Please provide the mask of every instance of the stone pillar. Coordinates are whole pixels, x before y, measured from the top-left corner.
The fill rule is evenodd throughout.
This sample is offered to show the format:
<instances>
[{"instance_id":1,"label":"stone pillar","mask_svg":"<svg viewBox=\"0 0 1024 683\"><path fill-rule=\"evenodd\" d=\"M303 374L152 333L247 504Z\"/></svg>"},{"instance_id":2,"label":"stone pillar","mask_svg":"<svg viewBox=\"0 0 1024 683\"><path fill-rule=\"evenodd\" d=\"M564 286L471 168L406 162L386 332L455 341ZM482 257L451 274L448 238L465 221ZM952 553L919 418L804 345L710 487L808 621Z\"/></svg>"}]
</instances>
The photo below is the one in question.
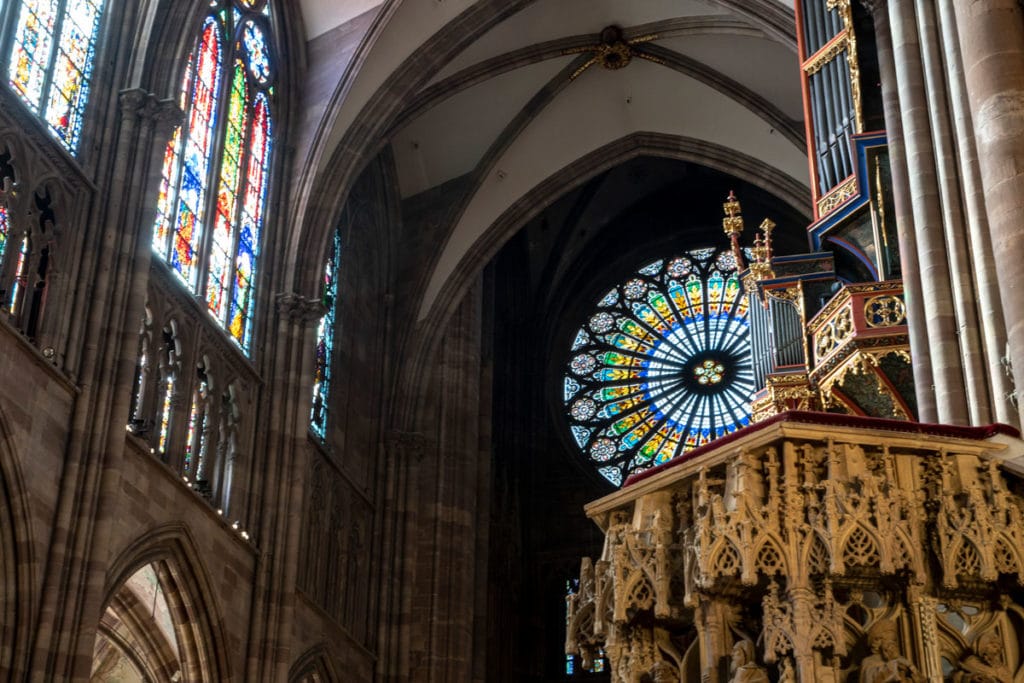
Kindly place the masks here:
<instances>
[{"instance_id":1,"label":"stone pillar","mask_svg":"<svg viewBox=\"0 0 1024 683\"><path fill-rule=\"evenodd\" d=\"M947 69L934 0L915 0L915 12L921 49L928 119L930 124L943 239L947 254L940 266L948 270L952 297L951 313L955 316L955 337L951 340L951 352L956 354L959 339L959 358L952 356L949 361L957 360L962 373L953 372L950 381L955 382L960 373L965 386L968 422L975 425L992 423L988 386L984 376L974 284L971 269L969 243L962 202L956 144L948 106Z\"/></svg>"},{"instance_id":2,"label":"stone pillar","mask_svg":"<svg viewBox=\"0 0 1024 683\"><path fill-rule=\"evenodd\" d=\"M422 434L394 431L385 436L384 452L386 456L385 483L382 504L383 515L382 536L377 564L381 572L379 614L379 641L378 672L379 680L392 682L409 680L411 662L409 642L411 638L413 590L415 574L415 527L420 493L414 483L418 479L420 466L427 452L433 449L431 442Z\"/></svg>"},{"instance_id":3,"label":"stone pillar","mask_svg":"<svg viewBox=\"0 0 1024 683\"><path fill-rule=\"evenodd\" d=\"M974 129L969 105L955 16L954 0L939 0L937 4L942 35L942 46L948 72L949 92L948 100L955 130L965 222L967 226L971 268L977 300L979 327L984 357L984 371L988 378L991 406L991 419L1015 426L1020 424L1017 411L1009 400L1012 387L1001 361L1006 349L1006 328L1004 320L997 272L991 244Z\"/></svg>"},{"instance_id":4,"label":"stone pillar","mask_svg":"<svg viewBox=\"0 0 1024 683\"><path fill-rule=\"evenodd\" d=\"M276 296L276 326L267 380L269 401L262 409L260 418L266 425L266 447L258 450L263 460L257 464L263 473L258 490L251 498L248 519L253 520L257 539L262 552L257 562L245 681L286 681L291 658L290 647L301 528L302 499L307 468L304 457L308 426L315 343L315 323L325 314L320 299L288 293Z\"/></svg>"},{"instance_id":5,"label":"stone pillar","mask_svg":"<svg viewBox=\"0 0 1024 683\"><path fill-rule=\"evenodd\" d=\"M891 163L894 201L905 296L908 313L913 372L919 419L925 422L937 422L937 411L934 393L934 383L927 328L925 324L925 308L922 290L921 270L913 227L914 223L910 194L906 152L903 137L894 53L886 4L886 0L861 0L870 11L874 19L884 112Z\"/></svg>"},{"instance_id":6,"label":"stone pillar","mask_svg":"<svg viewBox=\"0 0 1024 683\"><path fill-rule=\"evenodd\" d=\"M414 645L423 649L423 666L413 669L412 680L469 681L472 677L474 654L474 597L478 580L486 581L486 558L475 555L481 505L487 506L478 498L477 475L480 466L481 316L481 289L479 284L469 291L447 325L437 355L438 365L427 375L435 390L436 411L424 411L432 422L437 448L427 457L434 462L420 470L421 504L418 536L422 545L418 562L417 591L422 592L414 611L418 627L425 628L424 640ZM432 427L423 423L423 431Z\"/></svg>"},{"instance_id":7,"label":"stone pillar","mask_svg":"<svg viewBox=\"0 0 1024 683\"><path fill-rule=\"evenodd\" d=\"M149 193L159 175L164 148L181 113L176 104L134 88L120 93L121 115L114 149L107 168L108 186L120 189L94 213L100 234L95 236L98 257L92 302L105 302L89 310L80 375L82 390L76 402L54 524L54 531L43 580L38 624L42 625L35 639L31 670L47 680L87 679L90 673L93 641L102 610L109 548L106 541L111 523L111 503L117 495L136 361L139 321L143 313L151 253L147 227L153 225L154 211Z\"/></svg>"},{"instance_id":8,"label":"stone pillar","mask_svg":"<svg viewBox=\"0 0 1024 683\"><path fill-rule=\"evenodd\" d=\"M931 361L935 411L932 415L922 409L920 420L964 425L968 419L961 357L944 232L944 220L938 186L926 86L922 65L921 41L916 26L916 14L913 0L888 0L888 12L898 103L908 182L907 187L893 187L897 213L904 218L899 227L901 234L909 232L901 244L914 240L918 257L920 292L924 309L924 320L910 321L911 326L925 325L928 338L926 347Z\"/></svg>"},{"instance_id":9,"label":"stone pillar","mask_svg":"<svg viewBox=\"0 0 1024 683\"><path fill-rule=\"evenodd\" d=\"M945 679L942 667L942 655L939 642L937 620L937 608L938 600L925 594L921 586L913 585L907 590L910 607L910 621L914 638L914 647L918 653L918 660L922 665L923 672L929 683L942 683Z\"/></svg>"},{"instance_id":10,"label":"stone pillar","mask_svg":"<svg viewBox=\"0 0 1024 683\"><path fill-rule=\"evenodd\" d=\"M1018 0L958 0L954 5L962 54L966 86L976 138L991 241L999 281L1008 342L1008 355L1016 376L1016 392L1021 395L1024 382L1024 242L1021 227L1024 223L1024 175L1020 170L1024 165L1024 18ZM1018 410L1024 407L1024 401L1018 401Z\"/></svg>"}]
</instances>

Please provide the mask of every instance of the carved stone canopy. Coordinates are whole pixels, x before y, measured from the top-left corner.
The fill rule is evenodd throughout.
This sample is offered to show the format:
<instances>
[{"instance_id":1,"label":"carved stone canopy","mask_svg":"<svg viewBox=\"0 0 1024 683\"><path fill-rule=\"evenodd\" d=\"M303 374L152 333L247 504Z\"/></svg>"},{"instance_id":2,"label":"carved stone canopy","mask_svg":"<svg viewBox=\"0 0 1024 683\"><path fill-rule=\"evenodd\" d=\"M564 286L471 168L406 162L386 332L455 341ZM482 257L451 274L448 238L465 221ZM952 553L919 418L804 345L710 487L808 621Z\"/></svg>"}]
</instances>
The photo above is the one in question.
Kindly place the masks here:
<instances>
[{"instance_id":1,"label":"carved stone canopy","mask_svg":"<svg viewBox=\"0 0 1024 683\"><path fill-rule=\"evenodd\" d=\"M570 654L605 651L616 683L650 680L657 662L677 680L760 682L890 681L974 683L1021 680L1024 662L1024 632L1024 484L1003 468L1000 459L1024 452L1024 443L1014 429L949 427L818 413L786 413L693 452L694 456L633 477L622 490L587 505L587 513L606 533L601 559L583 562L579 593L570 600L566 650Z\"/></svg>"}]
</instances>

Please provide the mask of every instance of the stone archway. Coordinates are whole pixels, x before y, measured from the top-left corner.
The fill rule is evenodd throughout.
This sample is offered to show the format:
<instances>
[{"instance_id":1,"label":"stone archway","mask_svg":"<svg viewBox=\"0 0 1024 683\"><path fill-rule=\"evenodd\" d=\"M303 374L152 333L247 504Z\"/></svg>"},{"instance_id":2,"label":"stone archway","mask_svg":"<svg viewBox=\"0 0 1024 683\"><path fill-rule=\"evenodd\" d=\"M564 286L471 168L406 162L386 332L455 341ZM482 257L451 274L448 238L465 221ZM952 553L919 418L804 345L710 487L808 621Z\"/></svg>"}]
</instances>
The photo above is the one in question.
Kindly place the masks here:
<instances>
[{"instance_id":1,"label":"stone archway","mask_svg":"<svg viewBox=\"0 0 1024 683\"><path fill-rule=\"evenodd\" d=\"M99 623L90 677L90 681L218 682L230 680L223 644L224 638L208 581L198 562L186 529L171 525L152 532L128 549L112 567L103 614Z\"/></svg>"}]
</instances>

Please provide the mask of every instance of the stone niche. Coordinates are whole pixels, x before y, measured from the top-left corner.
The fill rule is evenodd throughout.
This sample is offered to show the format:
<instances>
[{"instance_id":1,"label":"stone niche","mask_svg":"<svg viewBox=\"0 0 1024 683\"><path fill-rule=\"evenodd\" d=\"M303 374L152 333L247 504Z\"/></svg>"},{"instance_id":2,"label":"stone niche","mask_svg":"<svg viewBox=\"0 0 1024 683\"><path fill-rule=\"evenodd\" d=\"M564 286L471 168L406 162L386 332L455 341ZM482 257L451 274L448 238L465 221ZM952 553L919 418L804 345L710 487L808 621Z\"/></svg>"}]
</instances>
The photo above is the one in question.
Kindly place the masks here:
<instances>
[{"instance_id":1,"label":"stone niche","mask_svg":"<svg viewBox=\"0 0 1024 683\"><path fill-rule=\"evenodd\" d=\"M724 682L877 683L892 681L972 683L1019 683L1024 681L1024 480L1011 472L1024 449L1016 431L1002 426L983 428L948 427L816 413L785 413L629 480L621 490L587 506L587 514L606 533L602 557L582 560L579 590L568 598L567 653L579 656L586 668L598 657L608 658L614 682Z\"/></svg>"}]
</instances>

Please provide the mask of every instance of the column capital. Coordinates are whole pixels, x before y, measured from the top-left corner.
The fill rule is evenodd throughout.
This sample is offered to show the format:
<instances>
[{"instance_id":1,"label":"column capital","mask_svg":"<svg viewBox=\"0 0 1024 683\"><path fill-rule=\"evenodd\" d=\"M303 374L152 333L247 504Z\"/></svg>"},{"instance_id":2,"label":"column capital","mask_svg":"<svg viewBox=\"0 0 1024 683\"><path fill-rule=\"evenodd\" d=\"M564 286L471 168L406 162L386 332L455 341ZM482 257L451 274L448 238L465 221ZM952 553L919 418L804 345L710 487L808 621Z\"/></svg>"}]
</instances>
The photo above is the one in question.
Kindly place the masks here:
<instances>
[{"instance_id":1,"label":"column capital","mask_svg":"<svg viewBox=\"0 0 1024 683\"><path fill-rule=\"evenodd\" d=\"M278 312L281 317L295 323L309 324L320 320L326 312L321 300L309 298L293 292L276 293L275 300Z\"/></svg>"},{"instance_id":2,"label":"column capital","mask_svg":"<svg viewBox=\"0 0 1024 683\"><path fill-rule=\"evenodd\" d=\"M161 99L156 95L141 88L123 89L119 94L119 102L123 118L137 119L145 125L151 126L160 134L166 133L168 137L175 126L180 125L184 115L177 103L172 99Z\"/></svg>"}]
</instances>

